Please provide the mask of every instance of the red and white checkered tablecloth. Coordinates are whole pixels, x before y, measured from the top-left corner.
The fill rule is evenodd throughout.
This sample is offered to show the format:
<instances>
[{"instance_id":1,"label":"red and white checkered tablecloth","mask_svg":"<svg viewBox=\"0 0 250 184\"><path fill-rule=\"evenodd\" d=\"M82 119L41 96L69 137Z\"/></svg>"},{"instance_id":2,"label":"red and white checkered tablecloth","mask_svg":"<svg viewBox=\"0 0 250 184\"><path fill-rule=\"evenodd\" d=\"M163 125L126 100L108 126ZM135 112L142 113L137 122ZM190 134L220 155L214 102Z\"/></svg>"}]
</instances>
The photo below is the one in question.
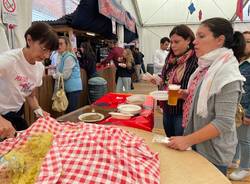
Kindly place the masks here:
<instances>
[{"instance_id":1,"label":"red and white checkered tablecloth","mask_svg":"<svg viewBox=\"0 0 250 184\"><path fill-rule=\"evenodd\" d=\"M141 138L132 135L128 132L116 127L102 125L81 123L75 124L67 122L62 124L57 122L52 118L49 117L45 119L40 119L33 124L29 129L19 134L16 138L6 140L0 144L0 155L2 155L26 142L27 138L31 135L38 132L51 132L54 136L53 143L43 162L40 173L36 181L37 184L57 183L62 184L66 183L75 184L79 183L83 184L102 183L129 183L134 184L138 183L155 184L160 183L159 166L159 159L157 153L152 153Z\"/></svg>"}]
</instances>

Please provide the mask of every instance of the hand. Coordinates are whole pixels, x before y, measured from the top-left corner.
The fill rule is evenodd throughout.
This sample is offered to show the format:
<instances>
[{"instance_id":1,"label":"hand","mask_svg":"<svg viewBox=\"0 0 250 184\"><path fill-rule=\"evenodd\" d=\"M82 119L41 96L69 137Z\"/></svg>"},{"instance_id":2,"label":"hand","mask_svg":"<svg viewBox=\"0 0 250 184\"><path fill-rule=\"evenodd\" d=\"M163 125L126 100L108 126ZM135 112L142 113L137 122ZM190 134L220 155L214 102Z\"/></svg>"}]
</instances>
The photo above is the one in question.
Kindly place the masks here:
<instances>
[{"instance_id":1,"label":"hand","mask_svg":"<svg viewBox=\"0 0 250 184\"><path fill-rule=\"evenodd\" d=\"M11 122L0 116L0 138L10 138L15 136L15 132L16 132L15 128L12 126Z\"/></svg>"},{"instance_id":2,"label":"hand","mask_svg":"<svg viewBox=\"0 0 250 184\"><path fill-rule=\"evenodd\" d=\"M179 91L178 90L179 98L185 100L187 97L189 93L187 89L181 89Z\"/></svg>"},{"instance_id":3,"label":"hand","mask_svg":"<svg viewBox=\"0 0 250 184\"><path fill-rule=\"evenodd\" d=\"M119 66L123 68L126 68L126 64L124 63L118 63Z\"/></svg>"},{"instance_id":4,"label":"hand","mask_svg":"<svg viewBox=\"0 0 250 184\"><path fill-rule=\"evenodd\" d=\"M175 137L170 137L169 140L170 142L166 145L170 148L177 150L185 151L186 150L191 146L192 146L189 142L186 136L173 136Z\"/></svg>"},{"instance_id":5,"label":"hand","mask_svg":"<svg viewBox=\"0 0 250 184\"><path fill-rule=\"evenodd\" d=\"M156 85L157 85L157 83L155 79L153 78L149 80L151 81L150 82Z\"/></svg>"},{"instance_id":6,"label":"hand","mask_svg":"<svg viewBox=\"0 0 250 184\"><path fill-rule=\"evenodd\" d=\"M58 79L62 74L63 73L57 72L52 75L54 79Z\"/></svg>"},{"instance_id":7,"label":"hand","mask_svg":"<svg viewBox=\"0 0 250 184\"><path fill-rule=\"evenodd\" d=\"M245 125L250 125L250 118L244 117L243 122L241 122Z\"/></svg>"},{"instance_id":8,"label":"hand","mask_svg":"<svg viewBox=\"0 0 250 184\"><path fill-rule=\"evenodd\" d=\"M118 62L122 62L123 61L123 57L118 57L117 60Z\"/></svg>"},{"instance_id":9,"label":"hand","mask_svg":"<svg viewBox=\"0 0 250 184\"><path fill-rule=\"evenodd\" d=\"M34 113L38 119L39 118L41 117L45 118L51 115L49 113L45 111L40 108L36 108L38 109L34 110Z\"/></svg>"}]
</instances>

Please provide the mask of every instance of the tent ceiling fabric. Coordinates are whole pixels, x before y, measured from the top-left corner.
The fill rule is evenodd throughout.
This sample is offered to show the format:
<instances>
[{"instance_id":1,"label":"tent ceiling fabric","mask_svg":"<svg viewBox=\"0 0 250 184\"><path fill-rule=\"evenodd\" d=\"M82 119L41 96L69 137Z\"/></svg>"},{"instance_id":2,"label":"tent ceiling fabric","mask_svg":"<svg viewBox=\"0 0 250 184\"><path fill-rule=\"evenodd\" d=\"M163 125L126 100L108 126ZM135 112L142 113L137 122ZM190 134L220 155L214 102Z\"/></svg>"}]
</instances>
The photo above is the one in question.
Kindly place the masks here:
<instances>
[{"instance_id":1,"label":"tent ceiling fabric","mask_svg":"<svg viewBox=\"0 0 250 184\"><path fill-rule=\"evenodd\" d=\"M138 7L142 21L143 26L151 26L170 25L174 25L183 23L184 24L196 24L200 23L198 16L201 9L202 13L202 20L213 17L223 17L229 20L234 16L236 8L237 0L179 0L134 0L137 1ZM196 9L194 13L191 15L188 10L188 6L192 3L193 2Z\"/></svg>"}]
</instances>

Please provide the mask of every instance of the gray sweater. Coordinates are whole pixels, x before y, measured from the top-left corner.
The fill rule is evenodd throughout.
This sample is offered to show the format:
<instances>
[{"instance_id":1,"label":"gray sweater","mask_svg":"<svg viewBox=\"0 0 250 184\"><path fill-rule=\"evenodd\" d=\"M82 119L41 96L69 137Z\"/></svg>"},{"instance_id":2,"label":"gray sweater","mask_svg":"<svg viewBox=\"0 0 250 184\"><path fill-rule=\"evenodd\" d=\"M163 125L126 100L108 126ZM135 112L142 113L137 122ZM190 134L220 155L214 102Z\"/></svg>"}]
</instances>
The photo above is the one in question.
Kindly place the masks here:
<instances>
[{"instance_id":1,"label":"gray sweater","mask_svg":"<svg viewBox=\"0 0 250 184\"><path fill-rule=\"evenodd\" d=\"M217 137L195 145L197 152L201 154L211 162L216 165L225 166L232 162L236 149L237 142L238 142L237 138L235 122L235 117L237 105L240 100L241 93L242 89L242 85L241 81L234 81L224 86L219 94L214 95L208 99L208 115L205 119L197 115L197 104L199 92L200 93L201 81L193 98L193 102L190 113L187 127L184 131L184 135L190 134L204 127L210 123L216 127L221 134Z\"/></svg>"}]
</instances>

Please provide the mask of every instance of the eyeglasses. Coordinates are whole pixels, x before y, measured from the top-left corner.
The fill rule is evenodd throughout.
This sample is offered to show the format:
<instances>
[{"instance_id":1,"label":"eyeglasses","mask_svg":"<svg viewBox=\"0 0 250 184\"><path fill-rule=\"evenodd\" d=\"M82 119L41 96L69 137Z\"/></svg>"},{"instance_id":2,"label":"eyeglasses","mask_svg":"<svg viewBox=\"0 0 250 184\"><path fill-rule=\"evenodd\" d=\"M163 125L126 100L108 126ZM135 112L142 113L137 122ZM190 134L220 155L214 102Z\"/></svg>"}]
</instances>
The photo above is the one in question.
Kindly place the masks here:
<instances>
[{"instance_id":1,"label":"eyeglasses","mask_svg":"<svg viewBox=\"0 0 250 184\"><path fill-rule=\"evenodd\" d=\"M41 46L42 45L39 45L40 49L44 52L52 52L50 50L46 48Z\"/></svg>"}]
</instances>

